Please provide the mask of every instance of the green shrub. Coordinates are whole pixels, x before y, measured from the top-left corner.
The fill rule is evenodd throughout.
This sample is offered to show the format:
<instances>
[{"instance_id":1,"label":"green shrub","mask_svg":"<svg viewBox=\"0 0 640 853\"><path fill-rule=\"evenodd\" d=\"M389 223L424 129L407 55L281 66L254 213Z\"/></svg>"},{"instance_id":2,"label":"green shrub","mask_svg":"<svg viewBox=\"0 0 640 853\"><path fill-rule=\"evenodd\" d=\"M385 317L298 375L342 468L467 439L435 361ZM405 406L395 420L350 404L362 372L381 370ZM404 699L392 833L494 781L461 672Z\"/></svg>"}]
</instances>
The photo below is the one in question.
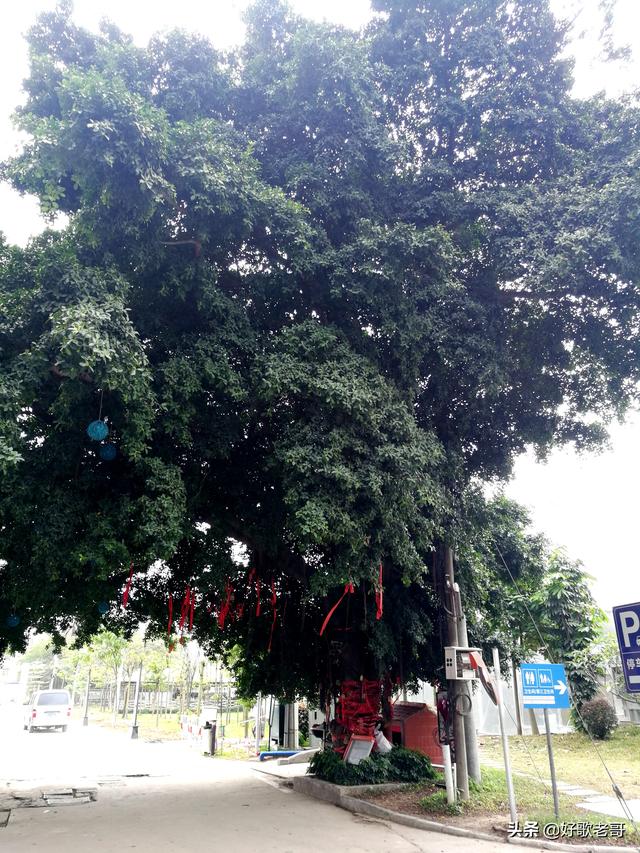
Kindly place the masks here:
<instances>
[{"instance_id":1,"label":"green shrub","mask_svg":"<svg viewBox=\"0 0 640 853\"><path fill-rule=\"evenodd\" d=\"M387 782L419 782L434 779L436 774L428 758L420 753L400 747L394 747L389 754L374 753L356 765L346 764L339 755L329 748L315 754L311 759L308 772L323 780L340 785L381 784Z\"/></svg>"},{"instance_id":2,"label":"green shrub","mask_svg":"<svg viewBox=\"0 0 640 853\"><path fill-rule=\"evenodd\" d=\"M436 772L433 768L430 759L420 752L402 747L395 747L386 756L390 765L391 770L389 778L392 781L413 782L418 783L436 778Z\"/></svg>"},{"instance_id":3,"label":"green shrub","mask_svg":"<svg viewBox=\"0 0 640 853\"><path fill-rule=\"evenodd\" d=\"M313 774L318 778L339 785L345 785L358 784L354 780L353 770L355 769L353 765L346 764L338 754L330 749L325 749L314 754L311 759L308 772Z\"/></svg>"},{"instance_id":4,"label":"green shrub","mask_svg":"<svg viewBox=\"0 0 640 853\"><path fill-rule=\"evenodd\" d=\"M614 709L606 699L602 698L599 698L584 702L580 708L580 714L589 733L596 739L606 739L618 725L618 720Z\"/></svg>"}]
</instances>

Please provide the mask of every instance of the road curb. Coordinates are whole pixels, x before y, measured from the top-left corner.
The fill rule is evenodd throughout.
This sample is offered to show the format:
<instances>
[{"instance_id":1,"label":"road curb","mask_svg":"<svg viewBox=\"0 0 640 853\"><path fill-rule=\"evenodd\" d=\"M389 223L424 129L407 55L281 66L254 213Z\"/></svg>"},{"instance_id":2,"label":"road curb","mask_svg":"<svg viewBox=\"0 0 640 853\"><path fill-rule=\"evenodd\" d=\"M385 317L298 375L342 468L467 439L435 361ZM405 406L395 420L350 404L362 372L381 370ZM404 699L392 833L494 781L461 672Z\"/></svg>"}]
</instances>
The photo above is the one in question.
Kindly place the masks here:
<instances>
[{"instance_id":1,"label":"road curb","mask_svg":"<svg viewBox=\"0 0 640 853\"><path fill-rule=\"evenodd\" d=\"M436 821L392 811L369 801L359 799L351 795L355 788L362 792L365 787L371 790L379 791L392 788L398 789L407 786L401 783L391 786L374 785L370 786L339 786L310 777L295 777L293 785L294 791L331 803L352 813L379 818L414 828L470 839L503 843L569 853L610 853L617 850L638 850L634 846L565 844L541 838L511 838L479 832L461 827L453 826Z\"/></svg>"}]
</instances>

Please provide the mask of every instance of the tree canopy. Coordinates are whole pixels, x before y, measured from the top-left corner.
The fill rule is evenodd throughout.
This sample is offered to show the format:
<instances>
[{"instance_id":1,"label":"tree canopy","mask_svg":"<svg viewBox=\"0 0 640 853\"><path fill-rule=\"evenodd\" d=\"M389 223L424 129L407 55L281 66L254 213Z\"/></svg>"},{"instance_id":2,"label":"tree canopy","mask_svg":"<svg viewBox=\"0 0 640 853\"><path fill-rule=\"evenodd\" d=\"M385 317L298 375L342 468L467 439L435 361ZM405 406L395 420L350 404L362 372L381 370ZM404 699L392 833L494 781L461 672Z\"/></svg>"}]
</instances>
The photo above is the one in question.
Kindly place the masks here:
<instances>
[{"instance_id":1,"label":"tree canopy","mask_svg":"<svg viewBox=\"0 0 640 853\"><path fill-rule=\"evenodd\" d=\"M440 666L435 568L441 544L467 544L469 488L508 475L514 456L530 445L541 453L561 442L593 447L604 439L606 424L636 400L639 375L639 112L636 99L573 98L571 64L562 54L567 27L553 18L547 0L374 0L375 19L363 33L306 21L279 2L260 0L249 11L246 41L225 55L203 38L178 31L155 37L144 48L109 23L96 34L76 26L68 1L38 19L28 36L32 67L16 122L28 137L22 153L3 166L3 176L21 191L37 195L44 213L67 215L67 228L45 233L22 249L2 243L0 262L0 644L19 648L29 627L56 633L73 624L86 637L103 625L130 628L144 618L158 634L167 633L168 602L194 591L193 633L213 651L240 647L245 690L315 692L336 677L330 663L386 673L405 682L434 676ZM107 455L85 430L96 418L109 426ZM323 635L319 628L344 588L345 598ZM132 563L133 573L127 608L119 605ZM380 562L383 566L383 616L377 614Z\"/></svg>"}]
</instances>

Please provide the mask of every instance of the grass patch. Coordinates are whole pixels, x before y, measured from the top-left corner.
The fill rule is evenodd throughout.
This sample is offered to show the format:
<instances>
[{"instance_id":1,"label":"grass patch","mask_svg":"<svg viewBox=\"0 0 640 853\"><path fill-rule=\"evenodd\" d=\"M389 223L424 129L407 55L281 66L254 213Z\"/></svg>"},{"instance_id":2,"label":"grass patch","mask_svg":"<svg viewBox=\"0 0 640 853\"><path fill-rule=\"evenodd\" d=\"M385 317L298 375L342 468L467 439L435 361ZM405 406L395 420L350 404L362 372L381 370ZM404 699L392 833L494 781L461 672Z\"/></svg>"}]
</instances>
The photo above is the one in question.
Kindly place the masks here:
<instances>
[{"instance_id":1,"label":"grass patch","mask_svg":"<svg viewBox=\"0 0 640 853\"><path fill-rule=\"evenodd\" d=\"M540 826L558 823L577 823L594 825L623 823L622 819L576 808L576 799L560 793L560 817L558 822L553 812L553 803L551 790L536 780L520 776L514 776L514 785L518 814L521 821L530 820L537 821ZM447 804L445 791L438 790L420 799L419 804L425 814L436 816L450 816L465 817L493 815L504 820L509 811L505 775L504 771L492 768L482 767L482 784L470 783L471 800L453 805ZM631 824L625 824L624 838L629 843L637 844L640 838L635 832Z\"/></svg>"},{"instance_id":2,"label":"grass patch","mask_svg":"<svg viewBox=\"0 0 640 853\"><path fill-rule=\"evenodd\" d=\"M606 794L612 793L610 780L588 736L582 733L553 734L554 754L557 778L562 781L594 789ZM597 748L627 799L640 798L640 726L620 726L608 740L597 741ZM548 778L549 772L545 736L525 736L526 747L522 737L510 735L509 744L513 769L537 775L529 755L529 751L542 778ZM481 756L494 762L502 762L500 737L482 737Z\"/></svg>"},{"instance_id":3,"label":"grass patch","mask_svg":"<svg viewBox=\"0 0 640 853\"><path fill-rule=\"evenodd\" d=\"M165 740L177 740L181 739L179 715L175 714L157 716L153 713L140 713L137 720L139 735L142 739ZM131 715L124 720L119 713L113 726L113 712L106 712L89 710L89 725L95 724L118 731L130 731L133 719Z\"/></svg>"}]
</instances>

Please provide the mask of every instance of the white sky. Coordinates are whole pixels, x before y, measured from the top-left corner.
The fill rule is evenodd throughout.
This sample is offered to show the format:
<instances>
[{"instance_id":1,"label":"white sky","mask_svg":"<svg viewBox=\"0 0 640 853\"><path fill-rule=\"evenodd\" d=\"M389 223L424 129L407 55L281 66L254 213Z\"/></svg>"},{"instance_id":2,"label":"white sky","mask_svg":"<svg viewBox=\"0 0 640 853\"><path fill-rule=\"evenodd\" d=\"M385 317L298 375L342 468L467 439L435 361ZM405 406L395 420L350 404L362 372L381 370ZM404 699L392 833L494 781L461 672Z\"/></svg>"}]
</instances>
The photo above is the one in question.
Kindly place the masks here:
<instances>
[{"instance_id":1,"label":"white sky","mask_svg":"<svg viewBox=\"0 0 640 853\"><path fill-rule=\"evenodd\" d=\"M546 464L537 464L530 455L521 458L516 464L515 478L508 488L508 494L530 507L535 527L545 532L552 541L566 546L571 556L580 558L594 578L594 593L603 607L640 600L640 576L634 520L640 504L636 495L640 486L640 414L623 425L615 425L611 432L611 448L598 455L579 456L567 448L553 453ZM142 44L156 31L178 27L207 35L218 47L227 47L242 40L243 30L241 15L249 0L102 0L75 0L75 20L94 30L105 15ZM629 64L605 65L598 61L593 35L599 31L597 0L552 0L555 10L570 17L579 12L576 28L586 34L574 42L571 51L576 59L576 94L584 97L604 87L611 96L640 87L640 0L618 0L613 31L619 41L630 45L634 54ZM0 160L11 154L20 142L11 125L10 115L21 98L21 82L28 74L26 48L22 36L39 12L53 9L56 0L21 0L3 9L3 23L0 33ZM11 241L22 244L42 228L36 203L0 185L0 228ZM368 0L289 0L293 9L309 17L322 18L354 28L365 22L370 14Z\"/></svg>"}]
</instances>

